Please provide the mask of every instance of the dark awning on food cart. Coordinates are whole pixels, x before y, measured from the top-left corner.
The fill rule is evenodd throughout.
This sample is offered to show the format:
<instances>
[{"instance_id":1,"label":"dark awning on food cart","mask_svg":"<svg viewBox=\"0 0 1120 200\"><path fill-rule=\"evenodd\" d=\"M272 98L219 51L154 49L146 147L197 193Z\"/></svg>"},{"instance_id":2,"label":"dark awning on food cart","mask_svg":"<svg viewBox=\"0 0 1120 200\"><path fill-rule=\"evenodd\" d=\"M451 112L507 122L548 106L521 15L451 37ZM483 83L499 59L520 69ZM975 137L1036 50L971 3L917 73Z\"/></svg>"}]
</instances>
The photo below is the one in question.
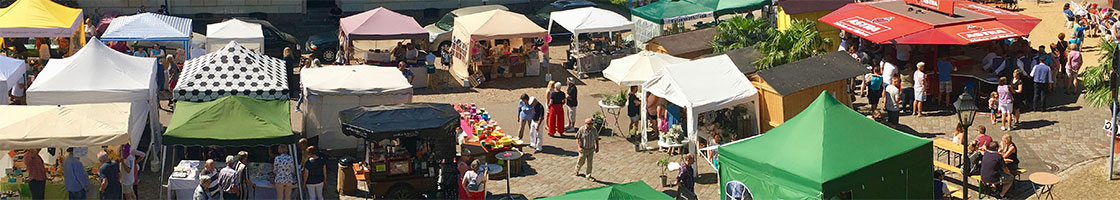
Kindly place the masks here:
<instances>
[{"instance_id":1,"label":"dark awning on food cart","mask_svg":"<svg viewBox=\"0 0 1120 200\"><path fill-rule=\"evenodd\" d=\"M404 104L357 107L341 111L339 113L343 134L368 140L375 140L404 137L411 137L429 134L440 134L444 133L451 134L447 129L453 128L459 118L459 113L449 104L427 103L408 103Z\"/></svg>"}]
</instances>

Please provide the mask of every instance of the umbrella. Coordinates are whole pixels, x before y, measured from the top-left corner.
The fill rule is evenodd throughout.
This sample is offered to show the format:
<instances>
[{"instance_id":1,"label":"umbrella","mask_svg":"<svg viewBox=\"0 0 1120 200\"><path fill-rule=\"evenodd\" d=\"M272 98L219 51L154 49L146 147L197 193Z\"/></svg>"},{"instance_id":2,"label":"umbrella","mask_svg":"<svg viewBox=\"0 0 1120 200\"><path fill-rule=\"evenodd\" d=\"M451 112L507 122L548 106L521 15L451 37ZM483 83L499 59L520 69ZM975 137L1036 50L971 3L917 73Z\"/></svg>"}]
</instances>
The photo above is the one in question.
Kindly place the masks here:
<instances>
[{"instance_id":1,"label":"umbrella","mask_svg":"<svg viewBox=\"0 0 1120 200\"><path fill-rule=\"evenodd\" d=\"M577 190L567 192L563 195L545 198L542 199L554 200L573 199L583 200L630 199L655 200L662 199L669 200L674 199L666 194L655 190L643 181L637 181L635 182L626 183L594 188Z\"/></svg>"},{"instance_id":2,"label":"umbrella","mask_svg":"<svg viewBox=\"0 0 1120 200\"><path fill-rule=\"evenodd\" d=\"M957 2L954 6L954 13L949 15L908 4L899 0L864 3L851 3L819 19L822 22L876 43L919 44L936 44L963 45L987 41L1026 36L1040 20L1032 17L1006 12L1001 12L996 8L982 5Z\"/></svg>"},{"instance_id":3,"label":"umbrella","mask_svg":"<svg viewBox=\"0 0 1120 200\"><path fill-rule=\"evenodd\" d=\"M603 72L603 76L619 85L628 86L640 85L653 77L654 73L667 65L688 61L688 59L681 58L661 53L648 51L644 51L636 54L617 59L612 60L609 66Z\"/></svg>"}]
</instances>

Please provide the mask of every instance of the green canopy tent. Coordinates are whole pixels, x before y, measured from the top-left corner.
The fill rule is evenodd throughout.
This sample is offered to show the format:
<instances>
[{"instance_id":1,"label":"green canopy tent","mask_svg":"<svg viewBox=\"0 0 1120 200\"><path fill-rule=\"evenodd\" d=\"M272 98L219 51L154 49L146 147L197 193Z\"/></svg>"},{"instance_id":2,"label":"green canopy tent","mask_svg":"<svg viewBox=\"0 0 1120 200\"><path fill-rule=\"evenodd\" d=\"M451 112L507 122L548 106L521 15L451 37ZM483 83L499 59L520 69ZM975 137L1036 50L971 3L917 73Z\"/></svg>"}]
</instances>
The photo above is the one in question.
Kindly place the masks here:
<instances>
[{"instance_id":1,"label":"green canopy tent","mask_svg":"<svg viewBox=\"0 0 1120 200\"><path fill-rule=\"evenodd\" d=\"M653 38L661 35L663 25L703 18L736 13L743 13L762 8L767 5L770 5L771 1L767 0L662 0L643 6L631 9L632 16L631 19L635 24L635 40L640 43L644 43Z\"/></svg>"},{"instance_id":2,"label":"green canopy tent","mask_svg":"<svg viewBox=\"0 0 1120 200\"><path fill-rule=\"evenodd\" d=\"M212 101L204 102L194 102L180 101L176 107L162 141L164 148L163 159L167 156L167 147L176 145L183 146L262 146L289 145L290 152L295 157L294 144L298 138L293 134L291 126L289 100L263 100L242 96L227 96ZM161 180L164 177L161 171Z\"/></svg>"},{"instance_id":3,"label":"green canopy tent","mask_svg":"<svg viewBox=\"0 0 1120 200\"><path fill-rule=\"evenodd\" d=\"M692 0L699 4L709 7L714 9L715 15L719 16L720 15L740 13L744 13L749 12L753 10L760 9L767 5L770 5L771 1L769 0Z\"/></svg>"},{"instance_id":4,"label":"green canopy tent","mask_svg":"<svg viewBox=\"0 0 1120 200\"><path fill-rule=\"evenodd\" d=\"M729 194L727 190L742 191L741 185L746 185L745 195L757 199L821 199L834 197L849 191L853 199L927 199L932 197L932 141L913 136L887 127L867 118L841 103L826 92L822 92L816 100L803 111L785 123L762 135L734 142L718 147L719 171L722 195L726 198ZM741 183L739 188L732 186Z\"/></svg>"},{"instance_id":5,"label":"green canopy tent","mask_svg":"<svg viewBox=\"0 0 1120 200\"><path fill-rule=\"evenodd\" d=\"M670 200L675 199L668 195L654 189L643 181L637 181L628 183L611 185L602 187L577 190L567 192L563 195L545 198L541 199L550 200L635 200Z\"/></svg>"}]
</instances>

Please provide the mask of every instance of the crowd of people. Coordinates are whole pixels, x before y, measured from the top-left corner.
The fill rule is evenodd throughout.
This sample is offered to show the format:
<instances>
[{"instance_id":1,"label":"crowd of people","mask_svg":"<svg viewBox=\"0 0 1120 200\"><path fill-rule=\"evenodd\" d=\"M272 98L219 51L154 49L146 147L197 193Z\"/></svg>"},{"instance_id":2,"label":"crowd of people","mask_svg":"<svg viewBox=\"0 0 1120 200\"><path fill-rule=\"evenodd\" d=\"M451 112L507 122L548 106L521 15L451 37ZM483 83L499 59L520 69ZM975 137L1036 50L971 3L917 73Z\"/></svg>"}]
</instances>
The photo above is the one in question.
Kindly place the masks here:
<instances>
[{"instance_id":1,"label":"crowd of people","mask_svg":"<svg viewBox=\"0 0 1120 200\"><path fill-rule=\"evenodd\" d=\"M307 139L300 139L296 147L301 149L296 153L298 157L293 157L287 145L280 145L270 149L272 164L272 168L268 181L276 191L276 199L301 199L293 196L293 191L296 187L303 188L308 199L324 199L323 191L326 174L327 160L315 146L309 146ZM198 200L223 199L253 199L249 197L256 186L250 179L250 174L246 171L249 161L249 153L245 151L230 155L226 155L221 147L211 146L206 149L204 153L208 159L204 162L202 171L199 177L201 184L194 190L193 199ZM217 160L225 160L225 166L221 168L215 167ZM300 176L296 176L298 171Z\"/></svg>"}]
</instances>

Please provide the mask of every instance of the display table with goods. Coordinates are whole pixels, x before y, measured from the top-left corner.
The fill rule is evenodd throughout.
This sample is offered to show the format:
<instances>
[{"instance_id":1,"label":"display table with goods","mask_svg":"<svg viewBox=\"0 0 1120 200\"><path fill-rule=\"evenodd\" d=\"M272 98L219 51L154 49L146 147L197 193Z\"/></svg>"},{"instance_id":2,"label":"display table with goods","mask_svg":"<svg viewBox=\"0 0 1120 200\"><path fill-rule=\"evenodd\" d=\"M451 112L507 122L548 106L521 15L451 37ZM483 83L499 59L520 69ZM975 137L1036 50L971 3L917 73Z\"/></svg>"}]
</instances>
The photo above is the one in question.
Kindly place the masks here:
<instances>
[{"instance_id":1,"label":"display table with goods","mask_svg":"<svg viewBox=\"0 0 1120 200\"><path fill-rule=\"evenodd\" d=\"M12 158L12 169L5 170L5 175L0 183L0 198L7 199L32 199L27 177L30 175L22 160L23 153L12 153L16 151L10 151L10 154L19 155ZM49 165L46 166L47 174L44 193L46 199L68 199L68 194L65 187L65 180L60 168ZM98 189L100 186L100 179L96 173L97 169L91 165L86 165L85 169L87 177L90 179L87 194L87 199L97 199L98 195Z\"/></svg>"},{"instance_id":2,"label":"display table with goods","mask_svg":"<svg viewBox=\"0 0 1120 200\"><path fill-rule=\"evenodd\" d=\"M550 22L549 29L552 33L551 24L554 22L572 33L572 41L567 60L572 61L580 77L584 77L587 73L596 73L601 72L610 64L611 60L623 57L634 53L632 41L624 41L624 33L628 34L634 27L634 23L628 18L608 10L589 7L552 12L549 16Z\"/></svg>"},{"instance_id":3,"label":"display table with goods","mask_svg":"<svg viewBox=\"0 0 1120 200\"><path fill-rule=\"evenodd\" d=\"M379 198L396 199L418 199L423 197L441 199L453 199L455 193L457 172L454 165L456 139L454 130L457 125L458 113L448 104L420 103L408 103L402 104L358 107L345 110L339 112L339 119L342 123L342 133L365 140L366 154L364 160L355 171L361 172L367 183L371 195Z\"/></svg>"},{"instance_id":4,"label":"display table with goods","mask_svg":"<svg viewBox=\"0 0 1120 200\"><path fill-rule=\"evenodd\" d=\"M634 50L633 48L619 47L610 47L612 50L600 50L582 49L584 48L570 50L569 55L569 60L573 61L574 68L578 71L579 77L583 78L588 74L601 72L607 68L612 60L621 58L633 54Z\"/></svg>"},{"instance_id":5,"label":"display table with goods","mask_svg":"<svg viewBox=\"0 0 1120 200\"><path fill-rule=\"evenodd\" d=\"M455 106L456 111L460 112L460 128L463 130L464 138L461 144L461 148L469 152L473 158L480 159L487 163L495 163L506 166L512 172L521 172L523 165L523 158L519 158L507 161L498 159L496 156L499 152L512 151L520 152L522 147L529 145L520 139L515 139L506 134L494 119L492 120L489 113L473 104L460 104ZM489 177L496 179L505 178L508 173L499 173ZM510 162L508 166L505 162Z\"/></svg>"},{"instance_id":6,"label":"display table with goods","mask_svg":"<svg viewBox=\"0 0 1120 200\"><path fill-rule=\"evenodd\" d=\"M202 161L196 160L181 160L173 169L172 174L168 177L167 192L174 194L175 199L193 199L194 190L201 184L199 179L204 167ZM246 170L249 174L250 180L255 185L253 192L250 196L261 199L275 198L275 191L268 179L272 176L272 163L248 163ZM215 162L215 166L216 170L220 170L226 166L221 162ZM212 177L213 181L218 177ZM216 176L216 172L211 176Z\"/></svg>"}]
</instances>

